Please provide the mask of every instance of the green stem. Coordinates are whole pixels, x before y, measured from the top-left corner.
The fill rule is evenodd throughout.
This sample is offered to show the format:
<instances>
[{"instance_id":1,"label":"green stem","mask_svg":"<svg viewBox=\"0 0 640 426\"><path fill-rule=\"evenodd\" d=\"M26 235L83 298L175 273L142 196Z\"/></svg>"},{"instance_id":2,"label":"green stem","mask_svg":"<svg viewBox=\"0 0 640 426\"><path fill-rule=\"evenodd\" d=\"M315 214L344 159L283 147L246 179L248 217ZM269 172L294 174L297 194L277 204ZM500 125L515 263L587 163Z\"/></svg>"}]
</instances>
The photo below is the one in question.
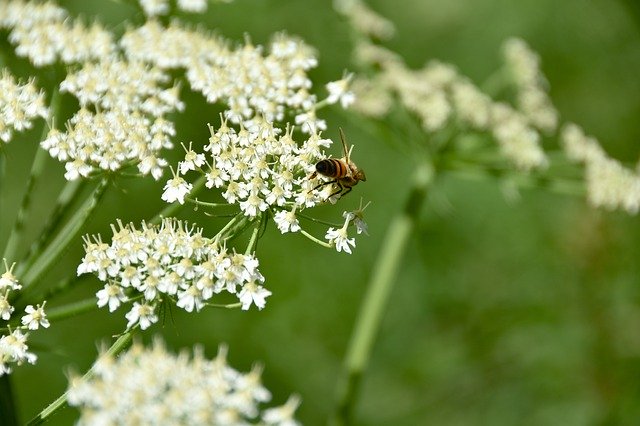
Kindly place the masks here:
<instances>
[{"instance_id":1,"label":"green stem","mask_svg":"<svg viewBox=\"0 0 640 426\"><path fill-rule=\"evenodd\" d=\"M242 305L242 303L224 304L220 304L206 303L206 306L218 308L233 309L240 308Z\"/></svg>"},{"instance_id":2,"label":"green stem","mask_svg":"<svg viewBox=\"0 0 640 426\"><path fill-rule=\"evenodd\" d=\"M195 199L189 197L185 197L185 200L190 203L197 205L195 206L212 207L227 207L231 205L232 204L226 203L218 203L206 202Z\"/></svg>"},{"instance_id":3,"label":"green stem","mask_svg":"<svg viewBox=\"0 0 640 426\"><path fill-rule=\"evenodd\" d=\"M254 229L251 236L245 252L245 255L250 255L254 250L257 243L258 237L264 218L261 215L260 219Z\"/></svg>"},{"instance_id":4,"label":"green stem","mask_svg":"<svg viewBox=\"0 0 640 426\"><path fill-rule=\"evenodd\" d=\"M94 296L91 298L76 302L48 309L46 313L48 321L58 321L98 309L96 297Z\"/></svg>"},{"instance_id":5,"label":"green stem","mask_svg":"<svg viewBox=\"0 0 640 426\"><path fill-rule=\"evenodd\" d=\"M43 410L35 417L29 421L28 425L38 425L43 423L59 410L67 405L68 390ZM106 352L103 356L115 357L129 346L132 339L132 331L128 331L121 335ZM93 377L94 373L94 366L79 380L87 380Z\"/></svg>"},{"instance_id":6,"label":"green stem","mask_svg":"<svg viewBox=\"0 0 640 426\"><path fill-rule=\"evenodd\" d=\"M543 188L555 193L567 195L583 197L586 192L585 185L583 181L575 179L552 176L543 176L532 174L516 173L512 170L480 166L469 163L459 163L450 162L443 171L459 177L468 178L477 180L501 178L507 178L519 187L524 188Z\"/></svg>"},{"instance_id":7,"label":"green stem","mask_svg":"<svg viewBox=\"0 0 640 426\"><path fill-rule=\"evenodd\" d=\"M180 210L185 206L185 204L175 203L175 202L168 205L160 212L147 222L153 224L159 224L163 218L173 217ZM192 188L191 193L193 195L197 194L204 186L206 182L206 176L202 176L197 179Z\"/></svg>"},{"instance_id":8,"label":"green stem","mask_svg":"<svg viewBox=\"0 0 640 426\"><path fill-rule=\"evenodd\" d=\"M79 195L86 184L85 178L72 181L68 181L59 196L53 211L44 228L40 233L37 240L31 246L23 260L19 262L26 270L33 263L45 245L49 243L55 232L58 228L64 215L68 210L69 206L77 200Z\"/></svg>"},{"instance_id":9,"label":"green stem","mask_svg":"<svg viewBox=\"0 0 640 426\"><path fill-rule=\"evenodd\" d=\"M354 330L349 343L343 367L343 374L337 387L337 403L330 424L337 425L351 424L353 411L360 385L360 381L369 360L375 338L381 322L392 289L394 285L405 247L412 234L428 189L435 177L433 168L430 164L425 162L415 170L412 186L404 207L392 220L386 233L382 247L377 257L370 281L357 318Z\"/></svg>"},{"instance_id":10,"label":"green stem","mask_svg":"<svg viewBox=\"0 0 640 426\"><path fill-rule=\"evenodd\" d=\"M19 424L17 417L16 410L15 400L13 392L10 374L4 374L0 379L0 413L2 413L2 425L11 426L18 426Z\"/></svg>"},{"instance_id":11,"label":"green stem","mask_svg":"<svg viewBox=\"0 0 640 426\"><path fill-rule=\"evenodd\" d=\"M85 201L85 202L54 239L40 255L30 268L23 275L20 266L17 275L22 277L23 285L23 289L32 291L47 271L58 262L65 252L70 243L74 241L96 209L109 183L109 179L105 178L98 185L90 198Z\"/></svg>"},{"instance_id":12,"label":"green stem","mask_svg":"<svg viewBox=\"0 0 640 426\"><path fill-rule=\"evenodd\" d=\"M327 248L333 248L333 245L324 241L320 240L302 229L300 229L300 233L307 238L316 243Z\"/></svg>"},{"instance_id":13,"label":"green stem","mask_svg":"<svg viewBox=\"0 0 640 426\"><path fill-rule=\"evenodd\" d=\"M48 156L47 151L38 146L35 154L27 184L14 224L9 234L9 238L6 244L3 257L10 261L15 261L17 252L21 241L25 222L30 210L34 186L41 176ZM60 98L58 90L54 90L51 99L50 106L51 118L55 117L59 108ZM45 122L40 140L44 140L49 130Z\"/></svg>"},{"instance_id":14,"label":"green stem","mask_svg":"<svg viewBox=\"0 0 640 426\"><path fill-rule=\"evenodd\" d=\"M241 221L245 217L243 213L238 213L214 236L214 240L219 241L228 230L236 224L236 222Z\"/></svg>"}]
</instances>

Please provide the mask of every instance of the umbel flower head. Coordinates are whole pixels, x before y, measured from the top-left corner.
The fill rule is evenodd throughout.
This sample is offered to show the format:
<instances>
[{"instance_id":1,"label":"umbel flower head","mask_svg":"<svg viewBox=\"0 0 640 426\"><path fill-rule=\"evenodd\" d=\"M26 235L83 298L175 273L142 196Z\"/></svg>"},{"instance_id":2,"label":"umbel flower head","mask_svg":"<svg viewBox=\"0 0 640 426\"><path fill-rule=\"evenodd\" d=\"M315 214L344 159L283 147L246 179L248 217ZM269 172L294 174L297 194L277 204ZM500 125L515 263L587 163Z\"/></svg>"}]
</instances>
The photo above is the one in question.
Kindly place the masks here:
<instances>
[{"instance_id":1,"label":"umbel flower head","mask_svg":"<svg viewBox=\"0 0 640 426\"><path fill-rule=\"evenodd\" d=\"M156 310L161 302L170 301L188 312L199 311L217 294L225 292L235 295L245 311L253 304L260 309L264 308L267 298L271 293L262 286L264 279L258 269L258 259L250 254L243 254L228 250L216 240L204 237L201 230L174 219L166 219L157 227L143 222L139 230L132 224L123 225L120 221L116 226L112 225L113 235L111 244L104 243L99 235L93 238L85 237L85 255L77 270L78 274L93 273L106 285L97 293L99 307L107 306L112 313L123 304L134 303L126 316L128 329L138 326L142 329L146 329L158 320Z\"/></svg>"},{"instance_id":2,"label":"umbel flower head","mask_svg":"<svg viewBox=\"0 0 640 426\"><path fill-rule=\"evenodd\" d=\"M293 128L289 128L284 132L266 120L255 119L247 129L243 124L238 131L233 126L229 126L226 119L222 119L220 127L216 130L210 126L211 136L203 154L198 154L188 149L184 161L180 162L176 176L166 184L163 199L168 202L178 201L183 202L183 198L190 186L180 175L184 175L191 170L196 170L205 175L207 188L221 188L223 197L229 204L237 204L246 216L254 217L271 207L278 208L297 205L311 207L324 200L317 191L311 191L320 180L309 178L315 167L315 163L325 156L321 148L331 146L332 141L315 133L307 137L300 145L293 139Z\"/></svg>"},{"instance_id":3,"label":"umbel flower head","mask_svg":"<svg viewBox=\"0 0 640 426\"><path fill-rule=\"evenodd\" d=\"M8 327L7 325L15 309L9 302L11 292L22 289L18 279L13 273L15 263L9 267L5 259L3 259L4 263L5 271L0 277L0 330L8 330L8 333L0 332L0 376L11 373L13 365L20 365L26 362L34 364L38 358L35 354L28 351L29 348L27 344L28 334L23 332L23 330L36 330L41 327L48 328L50 324L44 311L44 307L45 303L34 308L32 305L28 305L25 310L25 314L21 318L22 327Z\"/></svg>"},{"instance_id":4,"label":"umbel flower head","mask_svg":"<svg viewBox=\"0 0 640 426\"><path fill-rule=\"evenodd\" d=\"M68 399L69 404L79 408L81 413L78 425L114 424L123 425L247 425L252 424L294 426L300 424L292 417L300 402L299 396L292 396L283 406L267 409L260 407L271 399L271 394L261 383L261 367L255 366L250 372L243 374L227 364L227 346L220 347L217 357L211 360L207 359L201 349L194 349L192 357L184 351L177 356L167 351L160 340L156 340L150 350L137 343L127 352L115 358L103 354L94 365L94 374L90 379L71 378Z\"/></svg>"},{"instance_id":5,"label":"umbel flower head","mask_svg":"<svg viewBox=\"0 0 640 426\"><path fill-rule=\"evenodd\" d=\"M10 141L13 135L14 131L21 131L31 128L33 124L33 120L39 117L47 119L49 113L48 108L44 106L45 97L44 92L37 89L33 80L31 80L25 84L19 84L6 68L1 70L0 77L0 143Z\"/></svg>"},{"instance_id":6,"label":"umbel flower head","mask_svg":"<svg viewBox=\"0 0 640 426\"><path fill-rule=\"evenodd\" d=\"M178 87L167 87L168 76L162 71L137 61L129 61L115 57L104 58L100 63L87 63L79 70L68 75L60 86L60 90L73 94L80 101L81 109L68 121L66 133L53 129L41 144L52 156L65 163L66 172L65 178L72 180L100 171L114 172L129 166L136 166L141 174L150 174L158 180L168 162L159 156L162 149L172 147L171 138L175 133L174 124L163 117L167 114L183 108L183 103L178 99Z\"/></svg>"}]
</instances>

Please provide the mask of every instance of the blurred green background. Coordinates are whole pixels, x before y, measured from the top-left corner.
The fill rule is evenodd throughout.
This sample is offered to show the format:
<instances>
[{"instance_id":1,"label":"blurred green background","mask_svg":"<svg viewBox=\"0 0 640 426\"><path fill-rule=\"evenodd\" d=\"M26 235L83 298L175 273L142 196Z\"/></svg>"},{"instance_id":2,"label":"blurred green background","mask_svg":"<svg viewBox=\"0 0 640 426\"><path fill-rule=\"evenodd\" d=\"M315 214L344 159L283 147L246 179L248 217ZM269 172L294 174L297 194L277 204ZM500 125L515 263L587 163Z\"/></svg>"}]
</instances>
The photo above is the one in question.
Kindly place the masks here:
<instances>
[{"instance_id":1,"label":"blurred green background","mask_svg":"<svg viewBox=\"0 0 640 426\"><path fill-rule=\"evenodd\" d=\"M640 228L637 217L593 210L583 201L535 190L522 191L520 201L508 202L497 181L466 181L443 178L434 191L450 201L452 208L445 212L426 204L420 225L408 246L363 385L356 413L357 425L640 425L640 285L638 264ZM368 178L337 206L320 207L320 214L334 217L357 206L360 197L373 202L366 212L370 236L358 238L353 256L320 248L298 235L282 235L271 225L257 247L260 267L273 294L264 311L239 312L209 309L194 315L177 310L145 334L145 341L160 333L173 349L203 344L209 356L214 356L221 341L230 344L230 365L246 372L254 360L265 363L264 382L279 405L294 391L304 398L297 417L305 424L324 424L331 410L335 386L354 320L387 225L407 193L405 185L413 164L394 144L362 134L346 115L329 109L323 112L335 140L337 127L342 125ZM370 5L397 25L397 36L386 44L416 68L433 58L452 63L479 84L500 66L500 43L510 36L522 36L541 56L553 99L564 121L575 121L600 140L609 154L632 165L638 160L640 135L640 20L635 2L612 1L402 0L391 2L369 1ZM229 5L212 5L206 16L182 16L185 21L200 22L237 42L247 33L255 43L266 43L271 34L284 29L303 38L319 50L320 65L312 74L317 93L324 93L323 84L340 77L345 69L351 69L349 37L345 22L332 10L330 1L237 0ZM12 377L21 419L25 422L66 389L66 370L85 371L96 357L96 345L124 329L126 323L122 309L111 315L105 309L51 325L49 330L32 334L31 346L40 356L37 365L17 368ZM109 224L118 219L137 222L154 215L162 206L161 183L145 180L121 181L117 188L111 188L88 232L110 237ZM0 248L4 245L24 187L42 124L15 139L6 147L9 160L1 201ZM178 141L203 145L208 137L207 122L216 123L218 110L189 93L187 110L178 117ZM47 177L35 192L37 208L27 232L28 239L35 237L62 182L63 166L50 159ZM135 11L124 3L61 1L75 16L95 17L114 28ZM52 284L77 266L82 253L80 239L49 278ZM97 280L89 277L68 296L51 302L48 307L88 297L100 287ZM186 208L179 216L197 222L212 236L221 222ZM49 424L69 424L77 415L67 408ZM30 72L23 60L11 66L21 76ZM172 165L178 161L178 150L170 156Z\"/></svg>"}]
</instances>

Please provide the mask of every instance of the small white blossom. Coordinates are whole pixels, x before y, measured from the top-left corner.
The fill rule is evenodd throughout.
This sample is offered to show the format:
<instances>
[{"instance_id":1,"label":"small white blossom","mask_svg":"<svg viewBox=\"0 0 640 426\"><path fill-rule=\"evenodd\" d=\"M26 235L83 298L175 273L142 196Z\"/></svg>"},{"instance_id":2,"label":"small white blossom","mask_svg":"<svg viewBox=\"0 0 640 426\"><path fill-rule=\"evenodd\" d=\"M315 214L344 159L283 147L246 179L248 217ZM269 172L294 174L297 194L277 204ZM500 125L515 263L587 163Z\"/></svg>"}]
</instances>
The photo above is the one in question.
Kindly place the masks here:
<instances>
[{"instance_id":1,"label":"small white blossom","mask_svg":"<svg viewBox=\"0 0 640 426\"><path fill-rule=\"evenodd\" d=\"M184 204L184 197L192 190L193 185L178 175L175 175L174 178L168 180L164 187L164 191L161 197L165 202L171 203L177 200L180 204Z\"/></svg>"},{"instance_id":2,"label":"small white blossom","mask_svg":"<svg viewBox=\"0 0 640 426\"><path fill-rule=\"evenodd\" d=\"M28 352L28 347L26 343L28 334L23 334L18 328L7 335L0 336L0 376L11 373L12 369L11 364L21 365L26 361L32 364L36 363L37 357L34 353Z\"/></svg>"},{"instance_id":3,"label":"small white blossom","mask_svg":"<svg viewBox=\"0 0 640 426\"><path fill-rule=\"evenodd\" d=\"M0 277L0 291L11 290L18 290L22 288L18 281L17 277L13 274L13 270L16 264L14 263L9 267L7 263L6 259L3 259L5 271Z\"/></svg>"},{"instance_id":4,"label":"small white blossom","mask_svg":"<svg viewBox=\"0 0 640 426\"><path fill-rule=\"evenodd\" d=\"M139 324L140 328L144 330L151 326L154 322L155 324L158 320L158 316L155 314L153 306L148 304L140 304L135 301L132 308L125 316L128 321L127 325L127 329L130 329Z\"/></svg>"},{"instance_id":5,"label":"small white blossom","mask_svg":"<svg viewBox=\"0 0 640 426\"><path fill-rule=\"evenodd\" d=\"M178 0L177 2L178 8L186 12L197 13L204 13L207 9L207 0Z\"/></svg>"},{"instance_id":6,"label":"small white blossom","mask_svg":"<svg viewBox=\"0 0 640 426\"><path fill-rule=\"evenodd\" d=\"M4 294L0 294L0 316L3 320L8 321L15 309L9 302L8 295L10 294L8 289Z\"/></svg>"},{"instance_id":7,"label":"small white blossom","mask_svg":"<svg viewBox=\"0 0 640 426\"><path fill-rule=\"evenodd\" d=\"M36 330L41 326L45 328L49 328L50 324L48 320L44 311L44 304L42 305L37 305L36 309L32 305L28 305L25 309L25 314L21 319L22 324L26 326L31 330Z\"/></svg>"},{"instance_id":8,"label":"small white blossom","mask_svg":"<svg viewBox=\"0 0 640 426\"><path fill-rule=\"evenodd\" d=\"M160 15L166 15L169 11L169 0L139 0L140 6L142 7L143 11L147 17L152 17Z\"/></svg>"},{"instance_id":9,"label":"small white blossom","mask_svg":"<svg viewBox=\"0 0 640 426\"><path fill-rule=\"evenodd\" d=\"M285 404L279 407L272 408L265 410L262 416L262 420L268 425L289 426L298 426L302 424L295 420L293 416L295 413L301 402L300 396L292 395Z\"/></svg>"},{"instance_id":10,"label":"small white blossom","mask_svg":"<svg viewBox=\"0 0 640 426\"><path fill-rule=\"evenodd\" d=\"M350 254L352 253L350 246L355 247L355 238L348 238L347 231L347 227L346 225L341 228L337 229L329 228L325 236L325 237L330 243L334 244L338 252L343 251Z\"/></svg>"},{"instance_id":11,"label":"small white blossom","mask_svg":"<svg viewBox=\"0 0 640 426\"><path fill-rule=\"evenodd\" d=\"M98 299L97 304L98 307L103 307L108 305L110 313L114 311L119 307L121 303L126 301L127 299L121 287L116 284L106 284L103 289L98 291L96 295Z\"/></svg>"},{"instance_id":12,"label":"small white blossom","mask_svg":"<svg viewBox=\"0 0 640 426\"><path fill-rule=\"evenodd\" d=\"M293 232L297 232L301 229L297 218L295 214L295 209L291 211L284 210L277 212L274 216L274 220L277 226L281 233Z\"/></svg>"},{"instance_id":13,"label":"small white blossom","mask_svg":"<svg viewBox=\"0 0 640 426\"><path fill-rule=\"evenodd\" d=\"M266 303L266 297L270 296L272 293L260 285L252 281L245 284L244 285L238 296L239 299L242 304L242 310L248 310L253 303L260 310L265 307Z\"/></svg>"},{"instance_id":14,"label":"small white blossom","mask_svg":"<svg viewBox=\"0 0 640 426\"><path fill-rule=\"evenodd\" d=\"M348 74L340 80L328 83L326 87L329 93L327 100L328 103L333 104L339 101L343 108L348 108L355 100L355 94L349 90L351 81L353 78L353 74Z\"/></svg>"}]
</instances>

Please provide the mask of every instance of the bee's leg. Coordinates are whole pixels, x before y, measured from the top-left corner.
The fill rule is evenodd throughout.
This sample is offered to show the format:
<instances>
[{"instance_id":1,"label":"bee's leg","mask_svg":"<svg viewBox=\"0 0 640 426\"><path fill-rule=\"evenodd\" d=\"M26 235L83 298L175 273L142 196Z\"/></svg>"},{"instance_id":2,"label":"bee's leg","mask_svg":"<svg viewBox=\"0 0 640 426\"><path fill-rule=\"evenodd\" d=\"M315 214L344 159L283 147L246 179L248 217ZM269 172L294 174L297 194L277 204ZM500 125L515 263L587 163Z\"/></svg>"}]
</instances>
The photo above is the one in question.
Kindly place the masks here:
<instances>
[{"instance_id":1,"label":"bee's leg","mask_svg":"<svg viewBox=\"0 0 640 426\"><path fill-rule=\"evenodd\" d=\"M346 187L346 191L340 195L342 196L340 197L344 197L347 194L352 191L353 187L349 186L351 187Z\"/></svg>"},{"instance_id":2,"label":"bee's leg","mask_svg":"<svg viewBox=\"0 0 640 426\"><path fill-rule=\"evenodd\" d=\"M323 182L319 184L315 187L310 190L309 192L311 192L319 188L329 184L337 183L337 180L330 180L332 181Z\"/></svg>"},{"instance_id":3,"label":"bee's leg","mask_svg":"<svg viewBox=\"0 0 640 426\"><path fill-rule=\"evenodd\" d=\"M337 194L341 193L345 188L340 182L336 180L335 183L337 184L338 188L339 189L335 191L330 195L326 198L328 199L332 197ZM341 198L344 194L341 194Z\"/></svg>"}]
</instances>

